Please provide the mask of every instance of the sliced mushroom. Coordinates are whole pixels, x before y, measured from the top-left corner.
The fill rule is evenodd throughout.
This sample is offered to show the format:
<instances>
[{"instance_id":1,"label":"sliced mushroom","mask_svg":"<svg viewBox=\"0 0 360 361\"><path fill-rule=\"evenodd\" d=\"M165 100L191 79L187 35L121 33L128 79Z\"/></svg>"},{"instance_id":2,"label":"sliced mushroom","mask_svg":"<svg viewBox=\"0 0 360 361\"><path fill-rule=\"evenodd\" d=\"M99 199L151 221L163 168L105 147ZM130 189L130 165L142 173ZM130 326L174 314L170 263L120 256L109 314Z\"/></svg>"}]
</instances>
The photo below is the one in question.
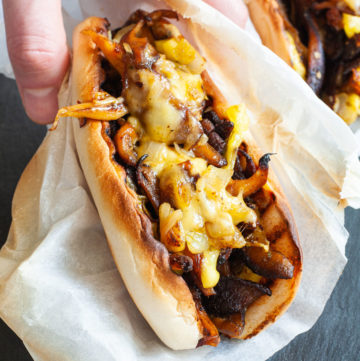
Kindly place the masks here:
<instances>
[{"instance_id":1,"label":"sliced mushroom","mask_svg":"<svg viewBox=\"0 0 360 361\"><path fill-rule=\"evenodd\" d=\"M121 159L128 165L135 167L137 162L137 154L135 150L135 144L138 139L137 133L132 125L126 122L117 132L114 137L114 141L116 149Z\"/></svg>"},{"instance_id":2,"label":"sliced mushroom","mask_svg":"<svg viewBox=\"0 0 360 361\"><path fill-rule=\"evenodd\" d=\"M213 132L209 134L208 138L209 138L208 142L219 154L223 155L225 151L226 147L226 143L222 138L217 132L213 131Z\"/></svg>"},{"instance_id":3,"label":"sliced mushroom","mask_svg":"<svg viewBox=\"0 0 360 361\"><path fill-rule=\"evenodd\" d=\"M192 149L194 153L196 156L204 159L210 164L217 167L222 167L226 165L227 163L225 158L218 152L208 143L202 144L197 143Z\"/></svg>"},{"instance_id":4,"label":"sliced mushroom","mask_svg":"<svg viewBox=\"0 0 360 361\"><path fill-rule=\"evenodd\" d=\"M175 253L170 255L169 260L170 266L172 270L173 271L178 274L180 274L192 271L193 267L193 262L191 258L185 255Z\"/></svg>"},{"instance_id":5,"label":"sliced mushroom","mask_svg":"<svg viewBox=\"0 0 360 361\"><path fill-rule=\"evenodd\" d=\"M240 337L243 331L245 324L245 311L241 311L239 312L231 315L226 318L218 317L212 317L211 319L212 321L215 325L220 333L225 335L230 338L236 338Z\"/></svg>"},{"instance_id":6,"label":"sliced mushroom","mask_svg":"<svg viewBox=\"0 0 360 361\"><path fill-rule=\"evenodd\" d=\"M226 188L228 192L235 196L237 196L242 190L244 199L257 191L266 184L267 180L269 166L268 165L270 158L271 153L267 153L260 158L259 163L259 167L256 171L250 178L246 179L242 179L238 180L231 179Z\"/></svg>"},{"instance_id":7,"label":"sliced mushroom","mask_svg":"<svg viewBox=\"0 0 360 361\"><path fill-rule=\"evenodd\" d=\"M231 275L231 271L230 264L228 260L232 252L232 248L223 248L222 250L221 248L220 254L218 258L217 265L217 269L220 274L227 277Z\"/></svg>"},{"instance_id":8,"label":"sliced mushroom","mask_svg":"<svg viewBox=\"0 0 360 361\"><path fill-rule=\"evenodd\" d=\"M203 120L209 120L215 127L221 124L222 124L223 120L221 119L220 118L214 110L210 110L203 113Z\"/></svg>"},{"instance_id":9,"label":"sliced mushroom","mask_svg":"<svg viewBox=\"0 0 360 361\"><path fill-rule=\"evenodd\" d=\"M198 342L197 347L205 345L216 346L220 343L220 338L218 330L213 323L204 308L202 304L200 291L196 287L191 281L187 283L192 294L195 304L199 320L202 326L202 334L204 335Z\"/></svg>"},{"instance_id":10,"label":"sliced mushroom","mask_svg":"<svg viewBox=\"0 0 360 361\"><path fill-rule=\"evenodd\" d=\"M287 258L279 252L270 250L271 251L267 252L261 247L244 247L241 251L243 255L243 259L246 265L254 272L258 274L267 278L274 279L278 278L283 279L290 279L293 277L293 273L294 267L291 263L288 258Z\"/></svg>"},{"instance_id":11,"label":"sliced mushroom","mask_svg":"<svg viewBox=\"0 0 360 361\"><path fill-rule=\"evenodd\" d=\"M325 56L321 38L320 30L318 25L314 17L306 10L304 14L304 19L307 25L308 35L309 39L308 46L308 61L307 82L308 84L316 94L319 94L324 80L325 70Z\"/></svg>"},{"instance_id":12,"label":"sliced mushroom","mask_svg":"<svg viewBox=\"0 0 360 361\"><path fill-rule=\"evenodd\" d=\"M137 181L139 185L143 190L150 201L152 205L157 213L159 208L160 203L159 188L158 180L155 174L149 166L143 163L147 156L148 155L143 155L145 156L141 157L138 163L136 171Z\"/></svg>"},{"instance_id":13,"label":"sliced mushroom","mask_svg":"<svg viewBox=\"0 0 360 361\"><path fill-rule=\"evenodd\" d=\"M254 162L251 156L244 150L240 148L238 150L237 158L235 163L233 179L243 179L251 177L256 171L256 167Z\"/></svg>"},{"instance_id":14,"label":"sliced mushroom","mask_svg":"<svg viewBox=\"0 0 360 361\"><path fill-rule=\"evenodd\" d=\"M216 295L211 296L207 298L203 297L203 303L207 311L211 316L218 317L225 317L236 313L243 312L257 299L263 295L271 296L271 289L257 283L229 277L221 277L215 288Z\"/></svg>"},{"instance_id":15,"label":"sliced mushroom","mask_svg":"<svg viewBox=\"0 0 360 361\"><path fill-rule=\"evenodd\" d=\"M218 265L222 265L223 264L227 261L230 256L232 252L232 248L228 248L230 247L221 249L220 254L218 258Z\"/></svg>"},{"instance_id":16,"label":"sliced mushroom","mask_svg":"<svg viewBox=\"0 0 360 361\"><path fill-rule=\"evenodd\" d=\"M214 131L215 127L214 125L209 119L203 118L203 121L202 119L201 124L206 135L208 136Z\"/></svg>"},{"instance_id":17,"label":"sliced mushroom","mask_svg":"<svg viewBox=\"0 0 360 361\"><path fill-rule=\"evenodd\" d=\"M220 124L216 125L215 130L216 133L218 134L225 140L229 137L234 127L234 124L230 121L226 119L224 119Z\"/></svg>"}]
</instances>

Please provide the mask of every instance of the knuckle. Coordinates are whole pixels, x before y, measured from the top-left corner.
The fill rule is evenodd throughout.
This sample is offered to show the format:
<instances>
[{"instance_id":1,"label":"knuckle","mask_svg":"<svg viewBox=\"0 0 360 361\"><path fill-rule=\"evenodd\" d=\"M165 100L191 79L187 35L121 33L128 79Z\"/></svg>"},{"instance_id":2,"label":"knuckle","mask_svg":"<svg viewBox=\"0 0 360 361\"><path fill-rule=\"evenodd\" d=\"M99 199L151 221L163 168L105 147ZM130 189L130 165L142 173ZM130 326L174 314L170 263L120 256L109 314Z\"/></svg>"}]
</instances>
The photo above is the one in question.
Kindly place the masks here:
<instances>
[{"instance_id":1,"label":"knuckle","mask_svg":"<svg viewBox=\"0 0 360 361\"><path fill-rule=\"evenodd\" d=\"M40 36L24 36L8 37L7 41L9 50L9 55L16 71L30 75L36 75L47 71L52 68L58 57L58 48L53 40Z\"/></svg>"}]
</instances>

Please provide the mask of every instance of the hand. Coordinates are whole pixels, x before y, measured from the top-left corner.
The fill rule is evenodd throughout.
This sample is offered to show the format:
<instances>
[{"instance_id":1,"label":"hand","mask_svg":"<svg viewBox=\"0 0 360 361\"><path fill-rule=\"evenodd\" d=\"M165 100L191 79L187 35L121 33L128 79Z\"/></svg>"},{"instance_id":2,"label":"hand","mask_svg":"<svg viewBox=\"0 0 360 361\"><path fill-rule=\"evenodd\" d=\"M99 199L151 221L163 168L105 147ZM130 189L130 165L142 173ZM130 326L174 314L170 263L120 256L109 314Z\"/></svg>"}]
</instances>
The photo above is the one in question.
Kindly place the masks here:
<instances>
[{"instance_id":1,"label":"hand","mask_svg":"<svg viewBox=\"0 0 360 361\"><path fill-rule=\"evenodd\" d=\"M3 0L8 49L20 94L26 111L29 117L34 121L41 124L52 123L58 109L57 94L69 62L69 55L62 18L61 7L61 0ZM244 27L248 17L247 8L241 0L204 0L209 4L227 16L239 26Z\"/></svg>"},{"instance_id":2,"label":"hand","mask_svg":"<svg viewBox=\"0 0 360 361\"><path fill-rule=\"evenodd\" d=\"M241 27L244 28L248 19L248 12L246 7L242 0L203 0L207 3L215 8L226 16L236 24Z\"/></svg>"},{"instance_id":3,"label":"hand","mask_svg":"<svg viewBox=\"0 0 360 361\"><path fill-rule=\"evenodd\" d=\"M69 63L69 55L63 23L61 9L61 0L3 0L3 4L8 48L17 83L27 115L34 121L43 124L53 122L58 108L57 93Z\"/></svg>"}]
</instances>

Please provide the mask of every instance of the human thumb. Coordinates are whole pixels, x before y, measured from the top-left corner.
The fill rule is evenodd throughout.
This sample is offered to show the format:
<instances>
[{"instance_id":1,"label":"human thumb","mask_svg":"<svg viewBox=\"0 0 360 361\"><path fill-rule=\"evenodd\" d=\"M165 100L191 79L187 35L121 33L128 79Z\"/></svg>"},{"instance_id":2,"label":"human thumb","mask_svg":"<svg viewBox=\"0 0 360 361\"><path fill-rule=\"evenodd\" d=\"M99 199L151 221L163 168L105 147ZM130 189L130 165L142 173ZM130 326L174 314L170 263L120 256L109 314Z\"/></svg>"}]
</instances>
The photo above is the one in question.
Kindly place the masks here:
<instances>
[{"instance_id":1,"label":"human thumb","mask_svg":"<svg viewBox=\"0 0 360 361\"><path fill-rule=\"evenodd\" d=\"M63 25L61 9L61 0L3 0L8 51L24 106L28 115L33 121L43 124L52 122L58 108L57 93L69 62L69 54L66 42L66 37Z\"/></svg>"}]
</instances>

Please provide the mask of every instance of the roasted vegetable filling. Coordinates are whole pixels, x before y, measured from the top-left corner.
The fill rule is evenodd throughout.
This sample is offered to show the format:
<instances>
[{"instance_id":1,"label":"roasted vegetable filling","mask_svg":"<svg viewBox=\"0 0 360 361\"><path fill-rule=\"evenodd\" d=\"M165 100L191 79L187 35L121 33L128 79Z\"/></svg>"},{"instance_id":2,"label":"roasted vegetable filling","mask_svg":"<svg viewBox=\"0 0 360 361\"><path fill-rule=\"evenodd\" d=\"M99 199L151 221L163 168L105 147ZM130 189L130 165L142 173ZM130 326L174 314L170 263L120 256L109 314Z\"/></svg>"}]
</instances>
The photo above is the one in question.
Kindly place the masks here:
<instances>
[{"instance_id":1,"label":"roasted vegetable filling","mask_svg":"<svg viewBox=\"0 0 360 361\"><path fill-rule=\"evenodd\" d=\"M103 55L102 68L104 72L103 92L97 93L93 103L77 105L61 109L58 116L72 116L103 121L103 137L110 147L114 162L126 168L126 183L137 195L141 209L152 220L154 235L169 250L169 267L186 281L193 295L200 320L207 335L198 343L216 346L219 341L219 331L230 337L239 337L245 324L245 311L258 297L271 295L270 285L275 278L293 278L293 265L282 253L271 251L271 245L261 225L261 216L275 200L275 196L267 184L268 166L271 154L266 154L258 160L252 157L242 137L249 123L244 105L227 106L205 70L205 61L195 49L166 18L178 18L175 12L162 10L151 13L136 11L122 29L106 33L86 31Z\"/></svg>"},{"instance_id":2,"label":"roasted vegetable filling","mask_svg":"<svg viewBox=\"0 0 360 361\"><path fill-rule=\"evenodd\" d=\"M286 18L286 33L291 51L292 65L295 70L306 79L311 88L349 124L353 122L360 113L360 18L360 9L356 2L351 0L336 0L332 1L324 0L311 1L299 0L284 0L284 14Z\"/></svg>"}]
</instances>

